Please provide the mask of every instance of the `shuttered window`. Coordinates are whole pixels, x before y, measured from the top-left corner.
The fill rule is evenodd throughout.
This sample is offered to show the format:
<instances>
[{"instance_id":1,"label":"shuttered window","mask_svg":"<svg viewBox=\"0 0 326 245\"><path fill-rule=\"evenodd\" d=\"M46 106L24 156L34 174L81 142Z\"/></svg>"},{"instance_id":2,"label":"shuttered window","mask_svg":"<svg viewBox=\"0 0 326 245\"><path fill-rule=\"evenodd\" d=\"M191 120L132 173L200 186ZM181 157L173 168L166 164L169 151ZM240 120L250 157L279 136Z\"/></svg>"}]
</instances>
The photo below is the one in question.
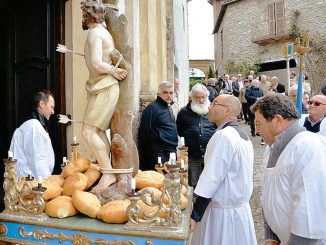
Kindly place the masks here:
<instances>
[{"instance_id":1,"label":"shuttered window","mask_svg":"<svg viewBox=\"0 0 326 245\"><path fill-rule=\"evenodd\" d=\"M277 35L285 32L285 20L284 7L284 3L283 1L279 1L269 4L268 5L268 18L269 34L272 35Z\"/></svg>"}]
</instances>

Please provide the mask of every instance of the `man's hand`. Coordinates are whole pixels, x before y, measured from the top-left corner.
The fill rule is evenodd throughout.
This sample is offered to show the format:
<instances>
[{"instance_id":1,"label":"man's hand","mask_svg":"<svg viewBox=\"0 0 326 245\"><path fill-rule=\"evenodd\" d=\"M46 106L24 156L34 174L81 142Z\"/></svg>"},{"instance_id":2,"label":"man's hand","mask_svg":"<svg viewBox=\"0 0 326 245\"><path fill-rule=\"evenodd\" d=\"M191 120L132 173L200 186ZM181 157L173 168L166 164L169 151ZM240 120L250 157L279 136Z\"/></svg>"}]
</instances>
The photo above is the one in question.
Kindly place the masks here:
<instances>
[{"instance_id":1,"label":"man's hand","mask_svg":"<svg viewBox=\"0 0 326 245\"><path fill-rule=\"evenodd\" d=\"M121 80L125 79L128 74L129 73L125 70L120 68L116 68L114 72L113 71L113 75L117 80Z\"/></svg>"},{"instance_id":2,"label":"man's hand","mask_svg":"<svg viewBox=\"0 0 326 245\"><path fill-rule=\"evenodd\" d=\"M195 229L197 222L195 220L191 219L190 222L190 230L192 233Z\"/></svg>"}]
</instances>

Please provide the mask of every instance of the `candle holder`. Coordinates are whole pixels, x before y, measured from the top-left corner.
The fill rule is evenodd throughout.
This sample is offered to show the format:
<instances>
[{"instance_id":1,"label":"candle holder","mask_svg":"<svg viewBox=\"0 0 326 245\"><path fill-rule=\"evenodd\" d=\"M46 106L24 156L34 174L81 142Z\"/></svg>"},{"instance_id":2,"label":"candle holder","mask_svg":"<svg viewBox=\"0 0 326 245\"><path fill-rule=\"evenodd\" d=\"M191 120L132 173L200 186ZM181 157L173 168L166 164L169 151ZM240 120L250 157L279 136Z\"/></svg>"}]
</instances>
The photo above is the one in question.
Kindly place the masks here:
<instances>
[{"instance_id":1,"label":"candle holder","mask_svg":"<svg viewBox=\"0 0 326 245\"><path fill-rule=\"evenodd\" d=\"M149 189L145 189L136 195L130 195L128 196L131 203L127 208L128 222L125 226L126 229L139 230L175 230L181 228L181 218L182 212L181 199L180 168L180 164L164 164L164 167L159 167L159 169L166 170L165 178L163 182L163 188L161 196L159 198L155 198L153 191ZM140 199L146 205L151 207L150 211L141 211L139 207L139 203ZM168 204L163 203L163 199L166 195L168 199Z\"/></svg>"},{"instance_id":2,"label":"candle holder","mask_svg":"<svg viewBox=\"0 0 326 245\"><path fill-rule=\"evenodd\" d=\"M44 220L48 217L44 212L45 205L43 197L45 189L47 188L43 187L40 189L37 187L33 187L32 180L31 176L27 177L22 177L24 176L17 177L15 167L16 169L16 160L11 158L7 159L4 159L5 166L4 181L3 186L5 194L4 201L5 205L5 209L3 212L4 216L15 216L24 219Z\"/></svg>"},{"instance_id":3,"label":"candle holder","mask_svg":"<svg viewBox=\"0 0 326 245\"><path fill-rule=\"evenodd\" d=\"M80 158L80 152L78 147L79 145L79 143L72 143L71 145L72 149L71 154L71 161L75 160L79 158Z\"/></svg>"}]
</instances>

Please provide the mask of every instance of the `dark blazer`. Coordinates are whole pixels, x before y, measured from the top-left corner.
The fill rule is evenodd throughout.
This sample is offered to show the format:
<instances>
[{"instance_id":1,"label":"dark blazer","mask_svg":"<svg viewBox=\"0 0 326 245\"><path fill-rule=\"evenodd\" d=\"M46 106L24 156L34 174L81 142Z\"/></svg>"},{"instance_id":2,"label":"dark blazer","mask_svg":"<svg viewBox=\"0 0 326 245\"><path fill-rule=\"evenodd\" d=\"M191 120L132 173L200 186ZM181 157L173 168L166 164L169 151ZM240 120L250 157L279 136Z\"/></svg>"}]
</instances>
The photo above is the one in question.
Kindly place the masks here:
<instances>
[{"instance_id":1,"label":"dark blazer","mask_svg":"<svg viewBox=\"0 0 326 245\"><path fill-rule=\"evenodd\" d=\"M277 92L280 93L284 93L285 91L285 86L279 83L278 84L276 88Z\"/></svg>"}]
</instances>

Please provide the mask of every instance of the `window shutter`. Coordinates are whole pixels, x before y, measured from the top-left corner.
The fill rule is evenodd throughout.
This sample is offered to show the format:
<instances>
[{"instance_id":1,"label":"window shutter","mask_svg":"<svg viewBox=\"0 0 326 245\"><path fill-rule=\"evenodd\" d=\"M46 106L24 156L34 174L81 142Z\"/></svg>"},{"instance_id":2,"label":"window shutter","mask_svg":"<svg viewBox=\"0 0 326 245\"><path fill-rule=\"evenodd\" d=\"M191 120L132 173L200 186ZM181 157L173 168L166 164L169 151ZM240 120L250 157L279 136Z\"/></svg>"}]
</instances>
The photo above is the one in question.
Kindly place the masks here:
<instances>
[{"instance_id":1,"label":"window shutter","mask_svg":"<svg viewBox=\"0 0 326 245\"><path fill-rule=\"evenodd\" d=\"M285 31L285 22L284 9L284 5L283 1L279 2L276 2L275 5L275 11L276 29L276 34L284 33Z\"/></svg>"},{"instance_id":2,"label":"window shutter","mask_svg":"<svg viewBox=\"0 0 326 245\"><path fill-rule=\"evenodd\" d=\"M268 20L269 34L271 35L275 35L276 31L276 25L274 11L274 3L270 4L268 4Z\"/></svg>"}]
</instances>

